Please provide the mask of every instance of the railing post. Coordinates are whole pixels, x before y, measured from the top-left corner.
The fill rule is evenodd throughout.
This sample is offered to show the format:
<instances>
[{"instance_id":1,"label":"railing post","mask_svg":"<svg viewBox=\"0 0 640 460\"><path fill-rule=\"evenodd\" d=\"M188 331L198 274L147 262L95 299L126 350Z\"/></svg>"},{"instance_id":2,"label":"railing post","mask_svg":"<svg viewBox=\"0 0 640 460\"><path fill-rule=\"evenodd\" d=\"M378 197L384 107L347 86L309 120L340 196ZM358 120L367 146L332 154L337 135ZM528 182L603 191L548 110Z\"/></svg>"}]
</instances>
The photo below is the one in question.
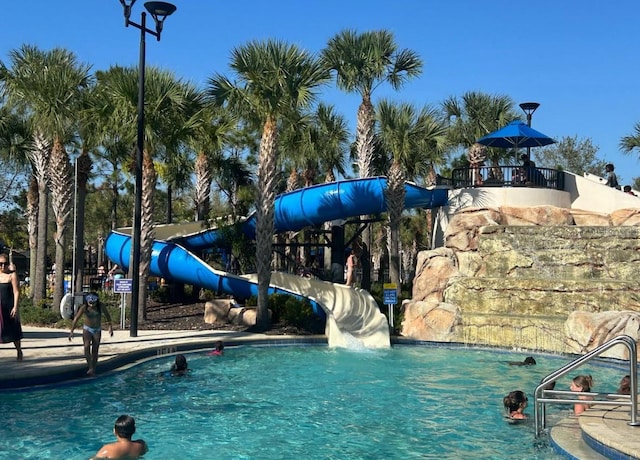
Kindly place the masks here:
<instances>
[{"instance_id":1,"label":"railing post","mask_svg":"<svg viewBox=\"0 0 640 460\"><path fill-rule=\"evenodd\" d=\"M614 346L619 344L623 344L627 346L629 353L629 366L631 391L630 398L630 416L631 420L627 425L634 426L640 426L637 417L638 408L637 403L637 345L634 339L628 335L621 335L614 338L586 354L579 357L546 376L536 388L534 391L534 408L535 436L538 437L546 426L546 417L544 413L544 408L546 408L546 402L538 402L539 396L544 394L544 390L550 381L554 381L580 366L603 353Z\"/></svg>"}]
</instances>

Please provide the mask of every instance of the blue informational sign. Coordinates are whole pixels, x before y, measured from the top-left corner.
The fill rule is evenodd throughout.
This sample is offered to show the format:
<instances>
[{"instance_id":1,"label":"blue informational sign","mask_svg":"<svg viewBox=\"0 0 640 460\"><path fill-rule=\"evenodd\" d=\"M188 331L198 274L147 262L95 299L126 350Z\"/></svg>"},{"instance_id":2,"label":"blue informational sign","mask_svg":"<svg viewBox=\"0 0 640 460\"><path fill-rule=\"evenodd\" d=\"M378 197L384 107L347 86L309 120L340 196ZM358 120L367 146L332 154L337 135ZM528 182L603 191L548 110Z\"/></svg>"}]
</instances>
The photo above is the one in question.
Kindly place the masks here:
<instances>
[{"instance_id":1,"label":"blue informational sign","mask_svg":"<svg viewBox=\"0 0 640 460\"><path fill-rule=\"evenodd\" d=\"M397 287L395 283L385 283L383 287L384 287L383 296L383 300L385 305L393 305L397 304L398 300L397 295Z\"/></svg>"},{"instance_id":2,"label":"blue informational sign","mask_svg":"<svg viewBox=\"0 0 640 460\"><path fill-rule=\"evenodd\" d=\"M114 279L114 287L113 292L116 293L120 293L125 294L132 293L132 279L122 278L118 279Z\"/></svg>"}]
</instances>

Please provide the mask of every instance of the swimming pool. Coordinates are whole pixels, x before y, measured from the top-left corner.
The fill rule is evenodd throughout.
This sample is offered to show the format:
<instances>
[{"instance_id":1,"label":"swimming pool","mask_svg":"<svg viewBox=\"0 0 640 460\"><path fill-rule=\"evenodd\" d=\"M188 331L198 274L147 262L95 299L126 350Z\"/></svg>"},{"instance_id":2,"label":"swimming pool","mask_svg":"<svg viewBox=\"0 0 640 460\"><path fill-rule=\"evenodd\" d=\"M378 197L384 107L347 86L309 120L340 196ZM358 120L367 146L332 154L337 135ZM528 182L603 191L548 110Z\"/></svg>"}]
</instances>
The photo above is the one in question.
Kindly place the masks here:
<instances>
[{"instance_id":1,"label":"swimming pool","mask_svg":"<svg viewBox=\"0 0 640 460\"><path fill-rule=\"evenodd\" d=\"M534 438L533 420L512 426L503 419L502 397L515 388L524 390L532 400L533 389L542 376L567 362L567 358L535 355L538 365L530 367L509 366L506 361L522 360L527 355L488 350L398 346L388 350L358 351L320 347L241 347L227 347L221 358L198 353L187 355L192 372L184 378L165 375L174 359L169 355L135 366L126 371L72 385L0 394L0 409L5 416L0 429L0 459L88 459L104 443L113 441L112 428L116 416L127 413L136 417L137 435L148 441L151 450L144 459L377 459L458 459L463 458L502 459L561 459L547 444ZM596 391L613 391L624 371L609 367L585 366L576 373L593 373ZM568 405L551 409L551 417L568 414ZM557 388L569 388L570 378L559 382ZM533 417L533 406L526 410Z\"/></svg>"}]
</instances>

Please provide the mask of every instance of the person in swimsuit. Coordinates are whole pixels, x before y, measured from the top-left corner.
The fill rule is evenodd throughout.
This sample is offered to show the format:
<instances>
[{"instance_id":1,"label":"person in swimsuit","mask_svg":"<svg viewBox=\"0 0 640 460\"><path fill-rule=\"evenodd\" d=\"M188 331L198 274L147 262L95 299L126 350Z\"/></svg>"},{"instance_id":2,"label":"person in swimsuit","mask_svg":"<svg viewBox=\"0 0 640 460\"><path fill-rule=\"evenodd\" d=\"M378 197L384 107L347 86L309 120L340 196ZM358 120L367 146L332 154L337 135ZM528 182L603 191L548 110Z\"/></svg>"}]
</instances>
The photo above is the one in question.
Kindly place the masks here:
<instances>
[{"instance_id":1,"label":"person in swimsuit","mask_svg":"<svg viewBox=\"0 0 640 460\"><path fill-rule=\"evenodd\" d=\"M209 355L223 355L224 351L224 345L223 341L217 341L214 350L206 354Z\"/></svg>"},{"instance_id":2,"label":"person in swimsuit","mask_svg":"<svg viewBox=\"0 0 640 460\"><path fill-rule=\"evenodd\" d=\"M23 354L21 346L21 340L23 336L19 315L19 283L17 274L12 266L8 261L8 257L4 254L0 254L0 343L7 343L12 341L17 351L17 361L23 361Z\"/></svg>"},{"instance_id":3,"label":"person in swimsuit","mask_svg":"<svg viewBox=\"0 0 640 460\"><path fill-rule=\"evenodd\" d=\"M617 394L626 395L630 395L631 393L631 388L630 375L625 375L621 380L619 384L619 386L616 392Z\"/></svg>"},{"instance_id":4,"label":"person in swimsuit","mask_svg":"<svg viewBox=\"0 0 640 460\"><path fill-rule=\"evenodd\" d=\"M521 391L517 390L518 391L513 391L503 398L503 403L507 417L511 419L517 420L526 419L527 416L524 411L528 404L528 399L525 393Z\"/></svg>"},{"instance_id":5,"label":"person in swimsuit","mask_svg":"<svg viewBox=\"0 0 640 460\"><path fill-rule=\"evenodd\" d=\"M128 415L122 415L116 419L113 432L116 437L117 441L103 446L91 460L106 459L137 459L143 455L148 451L148 447L145 441L141 439L132 441L132 437L136 430L134 418Z\"/></svg>"},{"instance_id":6,"label":"person in swimsuit","mask_svg":"<svg viewBox=\"0 0 640 460\"><path fill-rule=\"evenodd\" d=\"M593 380L591 375L578 375L572 379L572 382L570 386L570 390L574 392L591 392L593 385ZM585 411L591 406L588 404L574 404L574 415L580 415ZM579 396L578 399L583 400L592 400L595 399L591 396Z\"/></svg>"},{"instance_id":7,"label":"person in swimsuit","mask_svg":"<svg viewBox=\"0 0 640 460\"><path fill-rule=\"evenodd\" d=\"M355 277L356 257L354 251L350 251L348 256L346 266L347 264L346 281L345 285L349 286L353 286L355 281Z\"/></svg>"},{"instance_id":8,"label":"person in swimsuit","mask_svg":"<svg viewBox=\"0 0 640 460\"><path fill-rule=\"evenodd\" d=\"M184 376L189 372L188 365L186 357L182 354L177 354L175 360L175 361L170 370L170 374L173 376Z\"/></svg>"},{"instance_id":9,"label":"person in swimsuit","mask_svg":"<svg viewBox=\"0 0 640 460\"><path fill-rule=\"evenodd\" d=\"M84 316L83 334L84 352L88 367L87 375L91 376L95 375L101 338L101 319L103 312L108 322L110 336L113 336L112 320L107 309L103 309L99 301L97 293L90 293L85 296L85 301L80 307L76 315L73 320L69 337L69 342L73 338L75 327L80 318Z\"/></svg>"}]
</instances>

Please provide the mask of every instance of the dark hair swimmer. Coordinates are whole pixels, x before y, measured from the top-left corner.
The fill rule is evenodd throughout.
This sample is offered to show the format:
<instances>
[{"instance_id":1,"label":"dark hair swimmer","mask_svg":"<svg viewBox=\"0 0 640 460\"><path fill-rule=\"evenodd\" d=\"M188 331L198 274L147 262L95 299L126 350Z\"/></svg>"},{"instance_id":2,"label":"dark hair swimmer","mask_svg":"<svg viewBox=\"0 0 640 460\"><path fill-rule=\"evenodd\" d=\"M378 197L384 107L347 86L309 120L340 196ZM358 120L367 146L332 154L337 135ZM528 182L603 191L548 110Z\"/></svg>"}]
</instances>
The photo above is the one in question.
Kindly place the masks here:
<instances>
[{"instance_id":1,"label":"dark hair swimmer","mask_svg":"<svg viewBox=\"0 0 640 460\"><path fill-rule=\"evenodd\" d=\"M529 366L536 365L536 362L534 358L529 356L530 357L526 357L524 361L520 362L521 361L512 361L508 362L509 365L518 366Z\"/></svg>"},{"instance_id":2,"label":"dark hair swimmer","mask_svg":"<svg viewBox=\"0 0 640 460\"><path fill-rule=\"evenodd\" d=\"M177 354L174 363L172 366L170 371L172 376L179 376L186 375L189 371L186 357L182 354Z\"/></svg>"}]
</instances>

